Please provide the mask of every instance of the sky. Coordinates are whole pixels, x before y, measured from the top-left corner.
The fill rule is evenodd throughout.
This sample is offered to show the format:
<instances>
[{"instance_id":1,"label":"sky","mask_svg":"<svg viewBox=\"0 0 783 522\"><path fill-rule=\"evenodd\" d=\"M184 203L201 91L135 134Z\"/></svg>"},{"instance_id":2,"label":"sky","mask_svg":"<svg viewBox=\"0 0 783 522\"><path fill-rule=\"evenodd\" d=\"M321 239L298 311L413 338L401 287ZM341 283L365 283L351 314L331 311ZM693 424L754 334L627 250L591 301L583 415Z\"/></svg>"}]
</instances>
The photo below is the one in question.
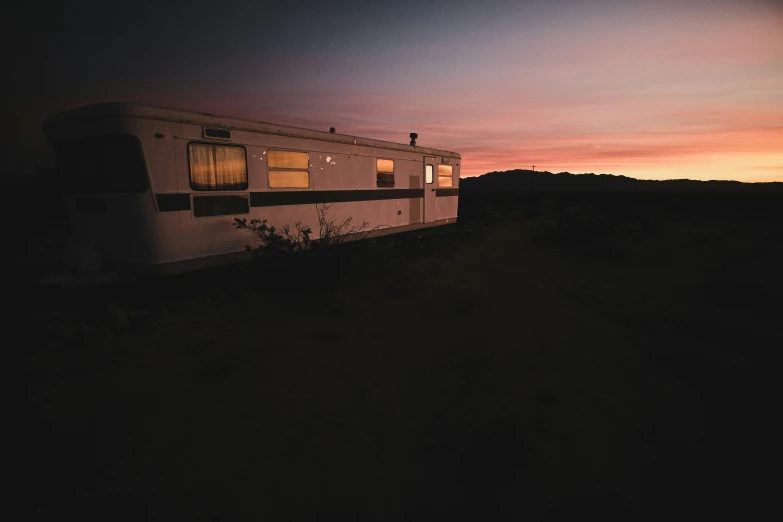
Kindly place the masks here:
<instances>
[{"instance_id":1,"label":"sky","mask_svg":"<svg viewBox=\"0 0 783 522\"><path fill-rule=\"evenodd\" d=\"M783 181L783 0L589 0L336 2L159 2L87 3L76 1L43 6L32 2L9 8L3 28L3 62L9 78L2 87L0 145L45 148L41 122L50 114L92 102L129 101L291 125L405 143L410 132L419 133L418 145L462 153L462 177L516 168L578 173L607 173L647 179L733 179L743 181Z\"/></svg>"}]
</instances>

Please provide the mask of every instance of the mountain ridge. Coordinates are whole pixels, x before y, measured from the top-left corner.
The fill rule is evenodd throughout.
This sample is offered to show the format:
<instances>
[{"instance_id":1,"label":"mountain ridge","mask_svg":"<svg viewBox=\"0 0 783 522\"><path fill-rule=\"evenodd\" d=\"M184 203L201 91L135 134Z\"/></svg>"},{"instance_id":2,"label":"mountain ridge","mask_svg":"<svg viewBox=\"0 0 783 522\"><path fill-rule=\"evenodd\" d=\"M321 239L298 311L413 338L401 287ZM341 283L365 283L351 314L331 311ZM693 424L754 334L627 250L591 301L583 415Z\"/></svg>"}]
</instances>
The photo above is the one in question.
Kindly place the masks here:
<instances>
[{"instance_id":1,"label":"mountain ridge","mask_svg":"<svg viewBox=\"0 0 783 522\"><path fill-rule=\"evenodd\" d=\"M479 176L460 178L460 188L480 190L556 191L660 191L664 192L677 191L783 191L783 182L743 182L731 180L709 180L705 181L688 179L646 180L628 177L623 175L584 173L586 174L573 174L569 172L554 173L547 171L536 171L520 169L503 171L494 171Z\"/></svg>"}]
</instances>

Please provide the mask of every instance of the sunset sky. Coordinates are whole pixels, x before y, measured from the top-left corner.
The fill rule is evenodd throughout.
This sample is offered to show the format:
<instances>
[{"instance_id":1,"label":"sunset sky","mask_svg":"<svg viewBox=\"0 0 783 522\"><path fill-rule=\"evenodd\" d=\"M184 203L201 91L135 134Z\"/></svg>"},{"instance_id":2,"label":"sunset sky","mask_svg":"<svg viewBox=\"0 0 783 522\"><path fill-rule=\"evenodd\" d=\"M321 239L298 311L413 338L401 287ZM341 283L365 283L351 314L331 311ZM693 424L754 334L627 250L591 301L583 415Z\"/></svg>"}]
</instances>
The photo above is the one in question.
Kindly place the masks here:
<instances>
[{"instance_id":1,"label":"sunset sky","mask_svg":"<svg viewBox=\"0 0 783 522\"><path fill-rule=\"evenodd\" d=\"M538 170L621 174L641 178L736 179L742 181L783 181L783 0L728 1L718 0L441 1L421 2L256 2L252 4L195 1L179 4L122 2L123 8L68 1L44 10L34 3L18 8L3 51L7 70L11 70L11 93L3 95L2 144L42 146L42 118L54 112L92 102L128 101L181 108L325 130L334 125L338 132L406 143L410 132L419 133L418 144L462 152L462 176L533 166Z\"/></svg>"}]
</instances>

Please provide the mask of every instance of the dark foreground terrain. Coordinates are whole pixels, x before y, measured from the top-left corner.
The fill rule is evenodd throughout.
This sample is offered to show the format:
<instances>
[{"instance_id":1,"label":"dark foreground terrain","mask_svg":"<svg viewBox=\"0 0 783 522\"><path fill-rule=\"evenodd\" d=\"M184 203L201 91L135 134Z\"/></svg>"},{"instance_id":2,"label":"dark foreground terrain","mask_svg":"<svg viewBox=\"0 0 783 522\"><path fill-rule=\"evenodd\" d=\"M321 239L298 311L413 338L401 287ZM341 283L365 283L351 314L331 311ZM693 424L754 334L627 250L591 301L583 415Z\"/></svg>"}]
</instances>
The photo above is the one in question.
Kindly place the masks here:
<instances>
[{"instance_id":1,"label":"dark foreground terrain","mask_svg":"<svg viewBox=\"0 0 783 522\"><path fill-rule=\"evenodd\" d=\"M260 262L130 285L70 290L24 288L17 307L26 363L26 414L19 453L24 463L18 478L27 515L39 520L303 520L332 517L341 520L574 520L586 517L617 520L695 520L717 514L751 517L776 493L767 477L776 418L774 353L781 347L781 213L776 196L719 194L480 194L464 190L457 226L346 246L324 255L303 254L281 262Z\"/></svg>"}]
</instances>

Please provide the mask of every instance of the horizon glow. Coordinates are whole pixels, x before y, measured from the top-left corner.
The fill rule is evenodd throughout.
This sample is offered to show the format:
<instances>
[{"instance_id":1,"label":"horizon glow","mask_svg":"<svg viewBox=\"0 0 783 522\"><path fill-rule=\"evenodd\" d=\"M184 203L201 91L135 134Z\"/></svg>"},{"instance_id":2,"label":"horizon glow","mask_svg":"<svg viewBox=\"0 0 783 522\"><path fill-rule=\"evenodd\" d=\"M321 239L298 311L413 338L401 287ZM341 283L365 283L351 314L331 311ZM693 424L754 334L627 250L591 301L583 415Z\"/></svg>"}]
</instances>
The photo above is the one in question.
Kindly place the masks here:
<instances>
[{"instance_id":1,"label":"horizon glow","mask_svg":"<svg viewBox=\"0 0 783 522\"><path fill-rule=\"evenodd\" d=\"M324 130L334 126L339 133L406 143L410 132L419 133L418 145L460 152L462 177L513 169L605 173L647 179L732 179L742 181L783 181L783 5L773 1L726 2L722 0L563 2L432 3L412 4L409 11L355 5L342 11L304 11L302 38L274 46L280 36L241 30L224 45L242 52L210 55L175 65L178 55L173 49L156 60L134 59L130 50L123 67L107 65L108 84L97 86L66 83L56 102L45 93L37 106L57 110L100 101L132 101ZM135 69L152 71L133 76Z\"/></svg>"}]
</instances>

